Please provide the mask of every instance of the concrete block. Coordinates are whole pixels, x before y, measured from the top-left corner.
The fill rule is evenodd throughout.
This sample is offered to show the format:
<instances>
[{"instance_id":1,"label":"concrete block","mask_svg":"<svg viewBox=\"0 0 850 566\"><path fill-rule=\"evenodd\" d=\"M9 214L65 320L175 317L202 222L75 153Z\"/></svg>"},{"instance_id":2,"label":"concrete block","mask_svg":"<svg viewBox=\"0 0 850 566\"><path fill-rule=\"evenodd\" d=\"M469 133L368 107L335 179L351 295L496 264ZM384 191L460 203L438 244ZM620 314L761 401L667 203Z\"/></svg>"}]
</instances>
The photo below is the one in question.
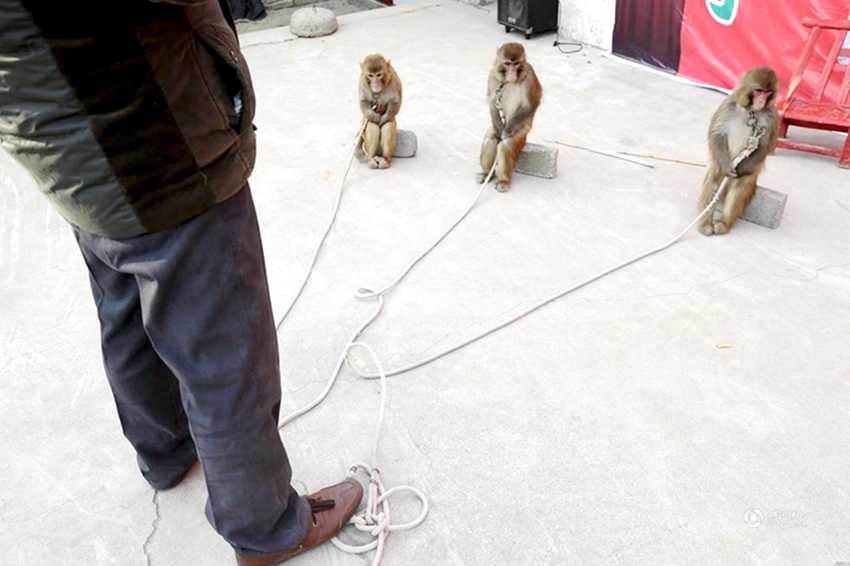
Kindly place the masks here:
<instances>
[{"instance_id":1,"label":"concrete block","mask_svg":"<svg viewBox=\"0 0 850 566\"><path fill-rule=\"evenodd\" d=\"M397 139L395 151L393 155L396 158L406 158L413 157L416 155L418 147L417 137L414 132L406 130L398 129L397 132Z\"/></svg>"},{"instance_id":2,"label":"concrete block","mask_svg":"<svg viewBox=\"0 0 850 566\"><path fill-rule=\"evenodd\" d=\"M338 28L337 20L335 15L330 9L311 7L297 9L292 15L290 21L290 31L295 35L301 37L316 37L328 35L334 33Z\"/></svg>"},{"instance_id":3,"label":"concrete block","mask_svg":"<svg viewBox=\"0 0 850 566\"><path fill-rule=\"evenodd\" d=\"M527 143L520 154L515 165L514 171L517 173L536 176L550 179L556 177L557 169L558 149L532 143Z\"/></svg>"},{"instance_id":4,"label":"concrete block","mask_svg":"<svg viewBox=\"0 0 850 566\"><path fill-rule=\"evenodd\" d=\"M758 186L756 191L752 199L742 214L741 219L763 226L767 228L774 229L779 225L785 206L787 199L787 195L764 187Z\"/></svg>"}]
</instances>

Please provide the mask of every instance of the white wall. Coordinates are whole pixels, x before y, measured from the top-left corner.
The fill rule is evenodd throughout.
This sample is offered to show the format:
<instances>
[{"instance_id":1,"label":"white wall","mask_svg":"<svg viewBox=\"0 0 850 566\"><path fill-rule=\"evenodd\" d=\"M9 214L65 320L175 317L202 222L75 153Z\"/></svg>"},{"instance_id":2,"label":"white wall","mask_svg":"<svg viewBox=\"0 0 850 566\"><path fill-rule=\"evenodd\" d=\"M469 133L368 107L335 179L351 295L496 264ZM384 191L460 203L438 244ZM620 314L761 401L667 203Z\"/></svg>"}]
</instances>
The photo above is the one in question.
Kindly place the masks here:
<instances>
[{"instance_id":1,"label":"white wall","mask_svg":"<svg viewBox=\"0 0 850 566\"><path fill-rule=\"evenodd\" d=\"M570 40L598 47L608 51L612 50L612 40L616 9L616 0L560 0L559 33L562 41Z\"/></svg>"}]
</instances>

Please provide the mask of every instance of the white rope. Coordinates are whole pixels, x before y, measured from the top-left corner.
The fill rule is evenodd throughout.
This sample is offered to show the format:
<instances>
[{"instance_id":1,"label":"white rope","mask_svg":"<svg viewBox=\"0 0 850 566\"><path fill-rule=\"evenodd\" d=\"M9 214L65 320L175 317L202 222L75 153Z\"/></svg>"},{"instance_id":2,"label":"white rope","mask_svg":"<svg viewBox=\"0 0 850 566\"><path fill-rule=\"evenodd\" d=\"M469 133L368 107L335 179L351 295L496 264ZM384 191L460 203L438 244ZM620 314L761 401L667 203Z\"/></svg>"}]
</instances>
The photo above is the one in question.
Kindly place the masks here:
<instances>
[{"instance_id":1,"label":"white rope","mask_svg":"<svg viewBox=\"0 0 850 566\"><path fill-rule=\"evenodd\" d=\"M558 292L538 302L525 310L503 322L479 333L471 337L421 360L385 373L386 376L394 376L423 366L450 353L462 348L486 336L511 324L552 302L611 273L665 249L677 242L701 220L709 211L713 211L728 183L728 177L724 177L723 181L710 202L690 224L676 236L667 242L646 252L642 253L606 269L568 288ZM749 136L747 145L733 161L734 168L757 148L761 136ZM361 289L354 295L362 299L379 294L395 285L424 254L416 259L403 274L381 292L370 294ZM355 367L346 358L346 363L355 373L364 378L372 379L380 376L376 373L371 373ZM437 240L434 245L448 234L447 232ZM426 253L435 247L432 246ZM467 214L468 209L461 218ZM458 223L456 222L449 231Z\"/></svg>"},{"instance_id":2,"label":"white rope","mask_svg":"<svg viewBox=\"0 0 850 566\"><path fill-rule=\"evenodd\" d=\"M377 307L370 317L358 327L347 343L330 379L322 393L313 402L285 418L279 425L279 429L321 403L333 387L347 353L354 348L361 348L366 350L376 367L381 381L381 399L372 454L372 466L358 462L350 469L349 477L354 476L358 469L362 469L370 476L365 509L348 520L358 530L369 533L376 538L367 544L358 546L348 545L335 536L331 540L339 549L349 553L358 554L377 549L371 566L379 566L382 557L386 540L390 532L413 529L423 522L429 511L429 502L424 493L411 486L399 486L386 490L377 467L377 452L385 412L387 393L386 377L381 362L373 350L367 344L355 341L359 335L378 315L383 305L383 297L378 297ZM422 511L414 520L403 524L392 524L389 497L400 492L409 492L418 497L422 505Z\"/></svg>"},{"instance_id":3,"label":"white rope","mask_svg":"<svg viewBox=\"0 0 850 566\"><path fill-rule=\"evenodd\" d=\"M284 311L276 326L276 330L279 330L283 322L304 289L315 264L320 250L335 221L341 201L342 190L356 153L360 138L368 122L364 121L355 139L355 147L351 154L345 171L340 182L335 201L327 226L321 237L299 286L291 301Z\"/></svg>"},{"instance_id":4,"label":"white rope","mask_svg":"<svg viewBox=\"0 0 850 566\"><path fill-rule=\"evenodd\" d=\"M360 288L355 293L355 297L363 300L375 297L381 295L399 283L415 265L439 244L468 214L477 202L485 187L491 178L495 170L495 162L489 172L480 186L478 191L467 208L444 233L440 235L437 239L418 256L412 261L407 266L396 279L378 291L373 291L367 288Z\"/></svg>"},{"instance_id":5,"label":"white rope","mask_svg":"<svg viewBox=\"0 0 850 566\"><path fill-rule=\"evenodd\" d=\"M354 464L348 476L354 476L359 469L364 470L370 477L367 493L366 505L363 511L351 517L349 521L358 531L370 533L376 539L361 546L354 546L343 542L336 536L331 539L332 543L340 549L348 553L358 554L376 550L372 565L377 566L381 561L386 540L390 532L413 529L423 522L429 512L429 503L427 497L419 490L410 486L400 486L387 490L383 484L377 465L377 448L379 444L380 434L385 411L387 386L386 379L381 363L374 351L366 343L350 342L345 352L357 347L365 349L376 365L381 379L381 403L375 437L371 466L363 463ZM414 520L403 524L392 524L389 497L394 494L408 491L418 497L422 505L422 511Z\"/></svg>"},{"instance_id":6,"label":"white rope","mask_svg":"<svg viewBox=\"0 0 850 566\"><path fill-rule=\"evenodd\" d=\"M465 346L520 319L547 304L606 275L669 247L680 239L717 204L729 180L725 177L708 206L680 233L668 242L607 269L543 300L508 320L423 360L387 373L374 351L364 343L356 341L359 336L377 317L383 306L383 293L395 286L419 261L439 244L467 215L476 203L495 170L495 163L483 181L474 199L457 220L422 253L413 260L396 279L379 291L360 288L354 296L361 299L378 298L375 310L354 332L346 344L324 389L313 402L291 414L280 422L279 429L311 410L323 401L331 390L344 362L359 376L366 378L381 378L381 403L372 455L372 466L361 463L353 465L348 476L352 476L359 470L365 471L370 477L365 510L351 517L349 523L362 532L368 532L377 539L360 546L352 546L333 536L332 542L337 548L350 553L362 553L376 550L372 565L377 566L381 561L387 536L390 532L411 529L422 523L429 512L429 504L425 495L418 489L408 486L401 486L386 490L377 467L377 452L386 404L386 378L417 368ZM405 491L412 493L422 502L422 511L415 519L407 523L392 525L389 496ZM353 152L341 182L331 219L317 247L308 271L297 293L281 319L280 325L305 286L319 251L336 217L341 197L342 189L354 156ZM364 348L375 363L376 373L368 374L353 367L348 360L348 352L355 348ZM758 147L758 137L752 137L748 145L733 162L733 167L737 165ZM357 139L362 133L362 127Z\"/></svg>"},{"instance_id":7,"label":"white rope","mask_svg":"<svg viewBox=\"0 0 850 566\"><path fill-rule=\"evenodd\" d=\"M377 467L377 452L385 411L387 393L386 376L383 371L381 362L373 350L366 344L355 340L362 332L379 314L383 305L383 297L379 297L374 311L353 333L345 345L333 372L324 389L314 401L280 421L278 428L280 430L287 424L310 411L325 399L333 387L349 351L355 348L365 349L374 363L381 381L381 400L372 454L372 466L358 462L350 469L349 478L360 469L364 470L370 477L365 508L362 512L351 517L349 521L358 530L369 533L376 538L372 542L359 546L348 545L335 537L331 538L332 543L345 552L357 554L377 550L371 566L378 566L382 558L387 537L391 531L410 530L423 522L429 511L429 502L424 493L411 486L399 486L386 490ZM366 123L364 122L356 139L355 146L340 184L330 220L317 246L307 271L294 297L277 325L278 329L305 287L320 250L336 218L344 185ZM392 524L389 497L400 492L409 492L418 497L422 505L422 511L414 520L403 524Z\"/></svg>"}]
</instances>

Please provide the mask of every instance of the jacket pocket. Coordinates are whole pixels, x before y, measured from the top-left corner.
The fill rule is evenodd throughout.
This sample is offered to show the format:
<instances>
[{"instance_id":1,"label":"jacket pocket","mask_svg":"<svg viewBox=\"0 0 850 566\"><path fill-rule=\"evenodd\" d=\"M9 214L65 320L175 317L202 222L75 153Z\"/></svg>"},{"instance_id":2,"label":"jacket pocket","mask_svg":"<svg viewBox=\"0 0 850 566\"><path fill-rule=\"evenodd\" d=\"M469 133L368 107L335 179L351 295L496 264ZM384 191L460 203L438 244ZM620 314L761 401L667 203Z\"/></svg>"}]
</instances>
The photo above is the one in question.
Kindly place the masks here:
<instances>
[{"instance_id":1,"label":"jacket pocket","mask_svg":"<svg viewBox=\"0 0 850 566\"><path fill-rule=\"evenodd\" d=\"M227 126L241 134L251 127L254 115L255 101L253 89L247 64L240 50L234 33L227 26L207 25L196 29L197 51L202 73L212 96Z\"/></svg>"}]
</instances>

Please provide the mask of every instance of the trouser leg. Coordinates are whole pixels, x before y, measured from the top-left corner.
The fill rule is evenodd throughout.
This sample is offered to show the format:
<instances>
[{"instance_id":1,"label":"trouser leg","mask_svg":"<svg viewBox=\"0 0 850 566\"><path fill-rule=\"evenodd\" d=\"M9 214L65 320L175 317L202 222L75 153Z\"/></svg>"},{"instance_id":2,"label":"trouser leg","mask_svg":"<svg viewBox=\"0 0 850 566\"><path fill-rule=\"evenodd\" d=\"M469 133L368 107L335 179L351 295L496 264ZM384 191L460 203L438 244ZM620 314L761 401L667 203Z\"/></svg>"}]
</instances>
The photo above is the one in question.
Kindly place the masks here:
<instances>
[{"instance_id":1,"label":"trouser leg","mask_svg":"<svg viewBox=\"0 0 850 566\"><path fill-rule=\"evenodd\" d=\"M111 240L88 235L87 242L102 260L107 257L115 270L134 275L138 286L144 329L156 352L179 381L184 407L208 487L207 516L217 531L243 555L270 553L296 546L305 538L311 518L308 504L291 488L291 468L277 429L281 395L276 332L270 302L260 236L250 191L247 187L231 199L174 228L125 240Z\"/></svg>"},{"instance_id":2,"label":"trouser leg","mask_svg":"<svg viewBox=\"0 0 850 566\"><path fill-rule=\"evenodd\" d=\"M125 436L135 448L140 469L149 483L157 489L166 489L175 485L182 479L197 459L181 400L178 382L172 373L155 352L143 328L139 292L135 277L112 269L81 243L80 248L89 271L92 291L101 325L101 339L104 367L115 401L120 422ZM79 241L81 232L75 231Z\"/></svg>"}]
</instances>

